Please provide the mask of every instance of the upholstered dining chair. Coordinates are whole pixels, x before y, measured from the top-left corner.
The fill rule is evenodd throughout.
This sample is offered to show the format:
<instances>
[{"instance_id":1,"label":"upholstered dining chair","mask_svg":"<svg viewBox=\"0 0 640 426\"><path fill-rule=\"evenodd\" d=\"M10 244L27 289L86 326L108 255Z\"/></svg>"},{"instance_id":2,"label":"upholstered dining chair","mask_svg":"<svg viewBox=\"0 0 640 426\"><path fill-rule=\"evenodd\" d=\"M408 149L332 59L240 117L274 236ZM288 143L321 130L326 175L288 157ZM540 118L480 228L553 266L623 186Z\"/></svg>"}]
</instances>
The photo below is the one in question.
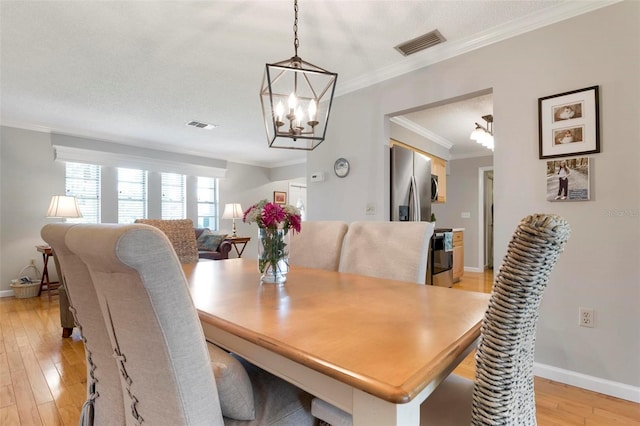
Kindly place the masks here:
<instances>
[{"instance_id":1,"label":"upholstered dining chair","mask_svg":"<svg viewBox=\"0 0 640 426\"><path fill-rule=\"evenodd\" d=\"M41 236L54 250L56 259L62 266L58 269L62 273L68 301L66 307L72 313L84 343L87 369L87 398L82 410L80 425L125 424L124 404L120 384L118 368L113 358L111 344L91 277L84 263L74 253L69 250L65 242L66 233L75 225L67 223L52 223L44 226L41 230Z\"/></svg>"},{"instance_id":2,"label":"upholstered dining chair","mask_svg":"<svg viewBox=\"0 0 640 426\"><path fill-rule=\"evenodd\" d=\"M313 425L314 419L310 414L310 396L276 377L206 342L179 260L167 236L155 227L142 224L120 225L96 225L80 224L68 230L65 240L67 245L87 266L97 293L103 320L106 325L119 373L127 424L234 425Z\"/></svg>"},{"instance_id":3,"label":"upholstered dining chair","mask_svg":"<svg viewBox=\"0 0 640 426\"><path fill-rule=\"evenodd\" d=\"M349 225L345 238L338 271L363 275L425 284L429 243L435 226L429 222L392 222L370 221L368 222L354 222Z\"/></svg>"},{"instance_id":4,"label":"upholstered dining chair","mask_svg":"<svg viewBox=\"0 0 640 426\"><path fill-rule=\"evenodd\" d=\"M199 256L197 244L195 236L195 229L191 219L177 219L173 220L155 219L136 219L134 223L141 223L153 226L161 230L169 239L181 263L186 264L194 263L198 262Z\"/></svg>"},{"instance_id":5,"label":"upholstered dining chair","mask_svg":"<svg viewBox=\"0 0 640 426\"><path fill-rule=\"evenodd\" d=\"M540 303L551 272L569 237L570 227L564 218L554 215L536 214L525 217L518 225L508 246L507 253L497 275L481 329L481 334L476 354L476 373L473 381L452 374L443 381L421 406L421 424L430 424L442 426L483 425L536 425L536 413L533 368L535 341L535 332ZM335 426L351 424L351 415L321 400L314 398L312 412L317 417Z\"/></svg>"},{"instance_id":6,"label":"upholstered dining chair","mask_svg":"<svg viewBox=\"0 0 640 426\"><path fill-rule=\"evenodd\" d=\"M290 240L289 261L291 265L337 271L338 270L344 237L348 228L347 222L335 221L304 221L302 225L303 232L296 233L291 235Z\"/></svg>"}]
</instances>

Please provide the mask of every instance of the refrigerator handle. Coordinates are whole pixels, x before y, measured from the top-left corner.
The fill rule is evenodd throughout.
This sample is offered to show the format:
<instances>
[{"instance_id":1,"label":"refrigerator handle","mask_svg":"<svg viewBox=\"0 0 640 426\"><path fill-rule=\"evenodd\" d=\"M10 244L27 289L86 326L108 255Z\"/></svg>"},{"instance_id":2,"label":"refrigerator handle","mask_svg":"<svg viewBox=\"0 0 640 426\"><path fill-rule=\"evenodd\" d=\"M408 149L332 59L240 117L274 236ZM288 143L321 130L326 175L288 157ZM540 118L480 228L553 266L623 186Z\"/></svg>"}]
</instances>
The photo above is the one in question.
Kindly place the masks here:
<instances>
[{"instance_id":1,"label":"refrigerator handle","mask_svg":"<svg viewBox=\"0 0 640 426\"><path fill-rule=\"evenodd\" d=\"M420 214L421 210L420 205L420 200L417 182L415 176L411 176L410 191L410 201L412 201L412 210L411 212L413 221L421 221Z\"/></svg>"}]
</instances>

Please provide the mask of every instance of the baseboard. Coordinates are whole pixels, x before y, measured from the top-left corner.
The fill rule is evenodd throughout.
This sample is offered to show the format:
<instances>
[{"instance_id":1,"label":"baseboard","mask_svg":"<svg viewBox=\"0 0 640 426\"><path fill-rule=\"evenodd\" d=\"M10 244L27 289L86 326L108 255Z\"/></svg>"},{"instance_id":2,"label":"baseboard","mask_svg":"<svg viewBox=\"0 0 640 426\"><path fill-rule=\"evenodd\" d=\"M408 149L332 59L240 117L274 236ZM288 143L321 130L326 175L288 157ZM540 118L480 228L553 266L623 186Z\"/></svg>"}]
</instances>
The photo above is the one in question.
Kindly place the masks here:
<instances>
[{"instance_id":1,"label":"baseboard","mask_svg":"<svg viewBox=\"0 0 640 426\"><path fill-rule=\"evenodd\" d=\"M479 273L484 272L484 268L470 267L465 266L464 269L465 272L477 272Z\"/></svg>"},{"instance_id":2,"label":"baseboard","mask_svg":"<svg viewBox=\"0 0 640 426\"><path fill-rule=\"evenodd\" d=\"M633 386L592 376L539 363L534 363L534 375L540 377L607 395L637 403L640 403L640 387Z\"/></svg>"},{"instance_id":3,"label":"baseboard","mask_svg":"<svg viewBox=\"0 0 640 426\"><path fill-rule=\"evenodd\" d=\"M0 298L5 297L10 297L14 296L14 294L13 290L0 290Z\"/></svg>"}]
</instances>

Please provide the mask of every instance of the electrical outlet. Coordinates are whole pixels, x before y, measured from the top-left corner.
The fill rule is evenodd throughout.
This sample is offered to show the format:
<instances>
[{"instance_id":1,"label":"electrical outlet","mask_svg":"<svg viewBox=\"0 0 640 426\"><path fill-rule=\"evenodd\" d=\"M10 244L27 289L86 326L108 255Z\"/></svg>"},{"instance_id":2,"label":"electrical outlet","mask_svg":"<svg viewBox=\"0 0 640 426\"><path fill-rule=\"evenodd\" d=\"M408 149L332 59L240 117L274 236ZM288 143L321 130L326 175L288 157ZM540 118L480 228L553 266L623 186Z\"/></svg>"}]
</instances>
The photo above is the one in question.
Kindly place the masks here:
<instances>
[{"instance_id":1,"label":"electrical outlet","mask_svg":"<svg viewBox=\"0 0 640 426\"><path fill-rule=\"evenodd\" d=\"M367 203L365 209L365 214L368 215L375 215L376 213L376 204L374 203Z\"/></svg>"},{"instance_id":2,"label":"electrical outlet","mask_svg":"<svg viewBox=\"0 0 640 426\"><path fill-rule=\"evenodd\" d=\"M589 308L579 307L579 325L583 327L594 328L595 326L595 311Z\"/></svg>"}]
</instances>

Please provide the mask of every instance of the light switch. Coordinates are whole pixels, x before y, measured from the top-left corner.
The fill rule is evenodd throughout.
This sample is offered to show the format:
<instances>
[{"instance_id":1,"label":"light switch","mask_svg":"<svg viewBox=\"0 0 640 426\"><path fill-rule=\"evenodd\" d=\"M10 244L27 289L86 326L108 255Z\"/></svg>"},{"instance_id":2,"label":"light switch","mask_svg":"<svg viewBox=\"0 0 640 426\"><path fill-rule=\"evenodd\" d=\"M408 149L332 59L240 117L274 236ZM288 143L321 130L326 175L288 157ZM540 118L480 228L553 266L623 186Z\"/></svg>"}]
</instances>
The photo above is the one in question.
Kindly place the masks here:
<instances>
[{"instance_id":1,"label":"light switch","mask_svg":"<svg viewBox=\"0 0 640 426\"><path fill-rule=\"evenodd\" d=\"M470 212L462 212L461 214L461 218L465 218L466 219L471 217L471 216Z\"/></svg>"}]
</instances>

